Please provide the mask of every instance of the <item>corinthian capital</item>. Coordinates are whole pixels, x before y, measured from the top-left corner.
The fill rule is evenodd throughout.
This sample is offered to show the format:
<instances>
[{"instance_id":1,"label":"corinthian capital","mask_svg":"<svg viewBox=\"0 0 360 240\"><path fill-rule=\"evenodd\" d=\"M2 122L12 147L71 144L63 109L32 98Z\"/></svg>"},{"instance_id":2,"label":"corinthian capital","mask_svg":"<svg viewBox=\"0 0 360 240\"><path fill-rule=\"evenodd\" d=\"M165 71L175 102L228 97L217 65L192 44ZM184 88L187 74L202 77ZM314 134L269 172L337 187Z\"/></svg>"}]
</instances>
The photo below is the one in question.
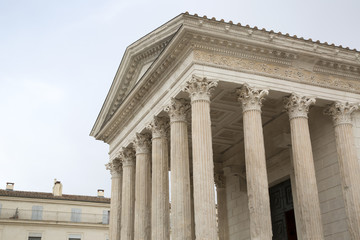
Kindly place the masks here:
<instances>
[{"instance_id":1,"label":"corinthian capital","mask_svg":"<svg viewBox=\"0 0 360 240\"><path fill-rule=\"evenodd\" d=\"M177 99L173 98L172 97L171 102L168 106L166 106L164 110L169 113L170 121L171 122L181 121L186 122L186 116L190 108L190 104L184 99Z\"/></svg>"},{"instance_id":2,"label":"corinthian capital","mask_svg":"<svg viewBox=\"0 0 360 240\"><path fill-rule=\"evenodd\" d=\"M145 134L136 133L136 137L134 141L133 142L134 148L136 152L136 154L148 153L150 152L151 142L151 138L150 134L147 133Z\"/></svg>"},{"instance_id":3,"label":"corinthian capital","mask_svg":"<svg viewBox=\"0 0 360 240\"><path fill-rule=\"evenodd\" d=\"M122 151L119 152L119 158L121 159L123 166L123 167L130 166L134 165L135 163L135 154L133 149L129 148L123 148Z\"/></svg>"},{"instance_id":4,"label":"corinthian capital","mask_svg":"<svg viewBox=\"0 0 360 240\"><path fill-rule=\"evenodd\" d=\"M359 107L357 104L353 104L348 102L335 102L327 107L324 111L324 114L327 115L331 116L333 118L334 126L341 124L352 124L351 118L351 114L355 111L359 109Z\"/></svg>"},{"instance_id":5,"label":"corinthian capital","mask_svg":"<svg viewBox=\"0 0 360 240\"><path fill-rule=\"evenodd\" d=\"M164 138L167 136L168 124L168 119L164 117L159 117L155 116L153 120L147 127L151 132L152 130L152 138Z\"/></svg>"},{"instance_id":6,"label":"corinthian capital","mask_svg":"<svg viewBox=\"0 0 360 240\"><path fill-rule=\"evenodd\" d=\"M109 170L112 176L114 176L118 175L122 173L122 163L120 159L118 158L114 158L116 159L111 160L106 164L105 165L107 170Z\"/></svg>"},{"instance_id":7,"label":"corinthian capital","mask_svg":"<svg viewBox=\"0 0 360 240\"><path fill-rule=\"evenodd\" d=\"M204 77L204 78L193 75L191 80L187 81L183 91L189 93L192 102L194 101L201 100L210 101L211 92L214 90L218 83L218 81L216 80L208 80L208 79Z\"/></svg>"},{"instance_id":8,"label":"corinthian capital","mask_svg":"<svg viewBox=\"0 0 360 240\"><path fill-rule=\"evenodd\" d=\"M293 93L289 96L284 98L284 108L285 110L289 115L290 120L294 118L308 118L308 113L310 105L314 104L316 102L315 98L311 97L303 96L298 95L298 94Z\"/></svg>"},{"instance_id":9,"label":"corinthian capital","mask_svg":"<svg viewBox=\"0 0 360 240\"><path fill-rule=\"evenodd\" d=\"M246 84L244 84L239 90L238 88L236 92L238 95L238 99L242 104L243 112L245 112L251 110L256 110L261 111L262 101L263 101L265 96L268 95L268 90L264 89L258 89L250 86Z\"/></svg>"}]
</instances>

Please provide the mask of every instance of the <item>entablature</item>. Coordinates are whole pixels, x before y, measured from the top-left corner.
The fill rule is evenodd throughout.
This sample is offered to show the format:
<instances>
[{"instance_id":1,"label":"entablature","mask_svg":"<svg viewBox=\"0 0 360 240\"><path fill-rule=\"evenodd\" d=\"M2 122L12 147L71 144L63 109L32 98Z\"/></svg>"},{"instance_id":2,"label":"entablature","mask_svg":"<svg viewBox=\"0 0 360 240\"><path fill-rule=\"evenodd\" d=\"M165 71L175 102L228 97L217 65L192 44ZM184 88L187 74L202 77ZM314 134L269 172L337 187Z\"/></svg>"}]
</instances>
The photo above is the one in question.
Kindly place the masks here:
<instances>
[{"instance_id":1,"label":"entablature","mask_svg":"<svg viewBox=\"0 0 360 240\"><path fill-rule=\"evenodd\" d=\"M117 84L117 94L107 111L107 117L95 134L96 138L109 143L119 131L120 126L124 126L135 112L142 107L151 94L156 91L156 87L165 82L175 68L179 66L186 57L193 55L193 62L187 64L201 64L258 75L271 77L323 87L356 93L360 93L360 59L357 51L345 49L325 44L315 43L311 40L307 40L258 29L236 25L210 19L187 15L183 15L181 26L176 32L158 45L148 50L148 54L142 53L143 57L131 56L132 65L123 74L121 84ZM135 61L148 63L150 58L153 63L135 85L134 81L138 78L140 70Z\"/></svg>"}]
</instances>

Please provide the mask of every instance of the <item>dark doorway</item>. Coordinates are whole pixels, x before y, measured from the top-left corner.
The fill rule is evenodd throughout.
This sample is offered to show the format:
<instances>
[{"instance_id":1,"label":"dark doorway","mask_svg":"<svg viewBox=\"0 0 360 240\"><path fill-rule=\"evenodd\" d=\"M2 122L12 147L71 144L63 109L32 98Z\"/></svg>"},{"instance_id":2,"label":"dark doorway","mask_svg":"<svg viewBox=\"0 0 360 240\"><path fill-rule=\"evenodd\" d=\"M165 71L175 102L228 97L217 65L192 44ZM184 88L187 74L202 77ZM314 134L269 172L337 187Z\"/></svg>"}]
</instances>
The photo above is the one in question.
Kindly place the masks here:
<instances>
[{"instance_id":1,"label":"dark doorway","mask_svg":"<svg viewBox=\"0 0 360 240\"><path fill-rule=\"evenodd\" d=\"M269 191L270 197L271 215L273 234L273 240L297 240L296 230L295 217L293 205L293 201L290 180L287 180L270 188Z\"/></svg>"}]
</instances>

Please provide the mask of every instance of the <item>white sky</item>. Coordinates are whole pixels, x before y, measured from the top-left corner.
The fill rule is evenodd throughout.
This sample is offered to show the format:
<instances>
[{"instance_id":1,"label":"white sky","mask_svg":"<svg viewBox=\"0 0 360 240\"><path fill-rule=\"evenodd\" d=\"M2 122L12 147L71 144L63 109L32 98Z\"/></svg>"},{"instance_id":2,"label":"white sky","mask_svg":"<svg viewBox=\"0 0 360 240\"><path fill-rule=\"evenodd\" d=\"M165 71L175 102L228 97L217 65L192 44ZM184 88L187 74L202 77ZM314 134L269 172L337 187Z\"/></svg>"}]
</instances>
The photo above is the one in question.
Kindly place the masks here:
<instances>
[{"instance_id":1,"label":"white sky","mask_svg":"<svg viewBox=\"0 0 360 240\"><path fill-rule=\"evenodd\" d=\"M107 145L88 136L100 110L126 47L133 42L181 13L187 11L216 18L275 31L335 44L347 47L360 49L360 0L354 0L299 0L245 1L239 0L195 1L183 1L94 0L58 1L40 0L0 0L0 188L4 189L6 182L15 182L15 190L51 192L54 177L63 183L63 193L68 194L95 195L98 188L105 189L105 195L110 197L110 175L103 165L108 162Z\"/></svg>"}]
</instances>

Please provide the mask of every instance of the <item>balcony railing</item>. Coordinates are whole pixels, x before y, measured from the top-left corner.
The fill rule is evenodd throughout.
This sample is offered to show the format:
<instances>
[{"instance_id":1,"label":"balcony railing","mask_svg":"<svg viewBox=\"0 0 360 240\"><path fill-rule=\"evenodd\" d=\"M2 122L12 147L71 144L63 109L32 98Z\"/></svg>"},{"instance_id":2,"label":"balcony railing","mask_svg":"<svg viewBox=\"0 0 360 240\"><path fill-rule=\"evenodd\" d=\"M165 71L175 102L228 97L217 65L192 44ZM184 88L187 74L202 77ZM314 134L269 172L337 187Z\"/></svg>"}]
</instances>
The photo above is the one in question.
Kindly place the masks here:
<instances>
[{"instance_id":1,"label":"balcony railing","mask_svg":"<svg viewBox=\"0 0 360 240\"><path fill-rule=\"evenodd\" d=\"M65 222L84 223L99 224L103 224L105 225L109 223L109 218L108 214L97 214L83 213L69 212L36 210L22 209L20 208L14 209L0 208L0 219L22 220L39 221L46 221Z\"/></svg>"}]
</instances>

